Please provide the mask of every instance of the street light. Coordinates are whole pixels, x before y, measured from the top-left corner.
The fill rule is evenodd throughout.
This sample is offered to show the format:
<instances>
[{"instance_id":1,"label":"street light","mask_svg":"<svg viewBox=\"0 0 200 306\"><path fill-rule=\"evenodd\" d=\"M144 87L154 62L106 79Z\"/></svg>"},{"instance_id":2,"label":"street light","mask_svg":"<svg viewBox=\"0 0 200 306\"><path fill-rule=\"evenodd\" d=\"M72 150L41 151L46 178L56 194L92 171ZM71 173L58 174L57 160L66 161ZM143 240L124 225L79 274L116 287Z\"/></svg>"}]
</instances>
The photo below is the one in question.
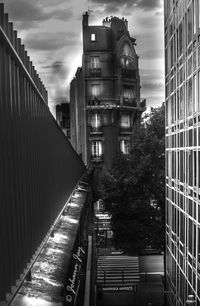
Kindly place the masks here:
<instances>
[{"instance_id":1,"label":"street light","mask_svg":"<svg viewBox=\"0 0 200 306\"><path fill-rule=\"evenodd\" d=\"M185 305L188 306L186 305L195 306L195 299L194 295L188 295L187 301L186 301Z\"/></svg>"}]
</instances>

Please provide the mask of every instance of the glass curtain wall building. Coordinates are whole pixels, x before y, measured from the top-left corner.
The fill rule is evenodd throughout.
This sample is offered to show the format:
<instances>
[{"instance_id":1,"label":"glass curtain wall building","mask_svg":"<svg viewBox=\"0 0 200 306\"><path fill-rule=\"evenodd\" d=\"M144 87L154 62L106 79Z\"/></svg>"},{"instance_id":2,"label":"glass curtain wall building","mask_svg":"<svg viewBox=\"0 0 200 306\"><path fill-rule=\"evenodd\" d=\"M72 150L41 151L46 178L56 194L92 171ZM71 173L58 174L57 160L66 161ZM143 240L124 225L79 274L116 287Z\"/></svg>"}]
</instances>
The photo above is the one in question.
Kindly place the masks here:
<instances>
[{"instance_id":1,"label":"glass curtain wall building","mask_svg":"<svg viewBox=\"0 0 200 306\"><path fill-rule=\"evenodd\" d=\"M165 66L166 102L166 288L168 305L187 305L188 298L195 301L188 305L200 305L200 0L164 0L165 24Z\"/></svg>"}]
</instances>

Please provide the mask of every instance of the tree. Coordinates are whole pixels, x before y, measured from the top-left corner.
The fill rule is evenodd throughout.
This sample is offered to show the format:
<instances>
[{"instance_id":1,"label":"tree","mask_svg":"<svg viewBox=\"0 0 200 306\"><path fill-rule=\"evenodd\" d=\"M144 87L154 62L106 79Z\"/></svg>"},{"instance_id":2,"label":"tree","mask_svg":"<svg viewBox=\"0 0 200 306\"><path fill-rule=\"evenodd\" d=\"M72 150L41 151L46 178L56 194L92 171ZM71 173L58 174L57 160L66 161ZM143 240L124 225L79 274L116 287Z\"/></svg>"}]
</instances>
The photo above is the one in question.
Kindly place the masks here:
<instances>
[{"instance_id":1,"label":"tree","mask_svg":"<svg viewBox=\"0 0 200 306\"><path fill-rule=\"evenodd\" d=\"M154 248L162 248L164 244L164 214L165 192L165 174L164 161L165 139L164 135L165 127L164 104L162 107L152 110L146 123L142 125L138 124L134 130L132 140L132 149L129 156L119 155L115 158L112 168L103 179L103 197L106 205L106 209L112 214L112 225L114 233L114 237L115 245L120 248L129 253L137 253L143 249L150 245Z\"/></svg>"}]
</instances>

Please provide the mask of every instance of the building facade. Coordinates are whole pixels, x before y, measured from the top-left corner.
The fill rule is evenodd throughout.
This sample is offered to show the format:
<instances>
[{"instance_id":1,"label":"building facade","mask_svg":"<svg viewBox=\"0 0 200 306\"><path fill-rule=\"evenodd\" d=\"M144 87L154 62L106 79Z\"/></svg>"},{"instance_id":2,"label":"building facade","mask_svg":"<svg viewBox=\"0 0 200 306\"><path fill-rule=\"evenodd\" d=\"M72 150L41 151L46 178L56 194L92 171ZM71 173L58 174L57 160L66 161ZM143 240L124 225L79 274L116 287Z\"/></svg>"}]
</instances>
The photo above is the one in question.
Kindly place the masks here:
<instances>
[{"instance_id":1,"label":"building facade","mask_svg":"<svg viewBox=\"0 0 200 306\"><path fill-rule=\"evenodd\" d=\"M89 16L87 12L83 16L83 50L82 67L77 69L76 76L71 82L70 91L71 140L72 144L79 154L82 154L83 161L87 164L93 163L101 168L109 168L115 155L121 151L123 154L129 154L130 148L130 141L134 123L139 120L142 112L145 108L145 100L141 101L140 96L140 79L138 65L138 57L135 50L135 39L131 37L128 31L128 22L124 18L120 19L116 17L106 18L101 26L93 26L89 25Z\"/></svg>"},{"instance_id":2,"label":"building facade","mask_svg":"<svg viewBox=\"0 0 200 306\"><path fill-rule=\"evenodd\" d=\"M166 293L168 305L200 305L200 168L200 98L200 3L196 0L164 0L165 24L165 60L166 108Z\"/></svg>"},{"instance_id":3,"label":"building facade","mask_svg":"<svg viewBox=\"0 0 200 306\"><path fill-rule=\"evenodd\" d=\"M57 105L56 106L56 119L63 132L70 141L70 104L68 103L62 103Z\"/></svg>"}]
</instances>

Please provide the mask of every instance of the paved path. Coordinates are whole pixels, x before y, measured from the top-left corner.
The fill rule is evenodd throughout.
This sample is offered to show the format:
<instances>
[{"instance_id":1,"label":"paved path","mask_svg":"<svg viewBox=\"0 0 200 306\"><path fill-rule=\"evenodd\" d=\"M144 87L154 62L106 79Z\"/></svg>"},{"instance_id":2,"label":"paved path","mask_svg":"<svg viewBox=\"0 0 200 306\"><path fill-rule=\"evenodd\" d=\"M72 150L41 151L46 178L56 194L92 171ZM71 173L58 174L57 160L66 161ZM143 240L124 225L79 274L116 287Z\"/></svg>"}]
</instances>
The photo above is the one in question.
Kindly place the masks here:
<instances>
[{"instance_id":1,"label":"paved path","mask_svg":"<svg viewBox=\"0 0 200 306\"><path fill-rule=\"evenodd\" d=\"M151 302L153 306L160 306L164 305L164 290L161 276L164 272L163 261L163 256L159 255L152 255L136 257L118 255L120 256L99 256L98 265L98 283L101 284L104 291L102 296L98 296L96 306L147 306ZM118 292L121 287L123 291L123 286L128 289L126 291ZM121 279L124 272L124 283ZM132 291L127 291L131 288L132 287Z\"/></svg>"},{"instance_id":2,"label":"paved path","mask_svg":"<svg viewBox=\"0 0 200 306\"><path fill-rule=\"evenodd\" d=\"M128 293L104 293L103 297L101 299L97 299L97 306L136 306L135 299L136 298L134 292ZM141 304L140 306L142 306Z\"/></svg>"}]
</instances>

